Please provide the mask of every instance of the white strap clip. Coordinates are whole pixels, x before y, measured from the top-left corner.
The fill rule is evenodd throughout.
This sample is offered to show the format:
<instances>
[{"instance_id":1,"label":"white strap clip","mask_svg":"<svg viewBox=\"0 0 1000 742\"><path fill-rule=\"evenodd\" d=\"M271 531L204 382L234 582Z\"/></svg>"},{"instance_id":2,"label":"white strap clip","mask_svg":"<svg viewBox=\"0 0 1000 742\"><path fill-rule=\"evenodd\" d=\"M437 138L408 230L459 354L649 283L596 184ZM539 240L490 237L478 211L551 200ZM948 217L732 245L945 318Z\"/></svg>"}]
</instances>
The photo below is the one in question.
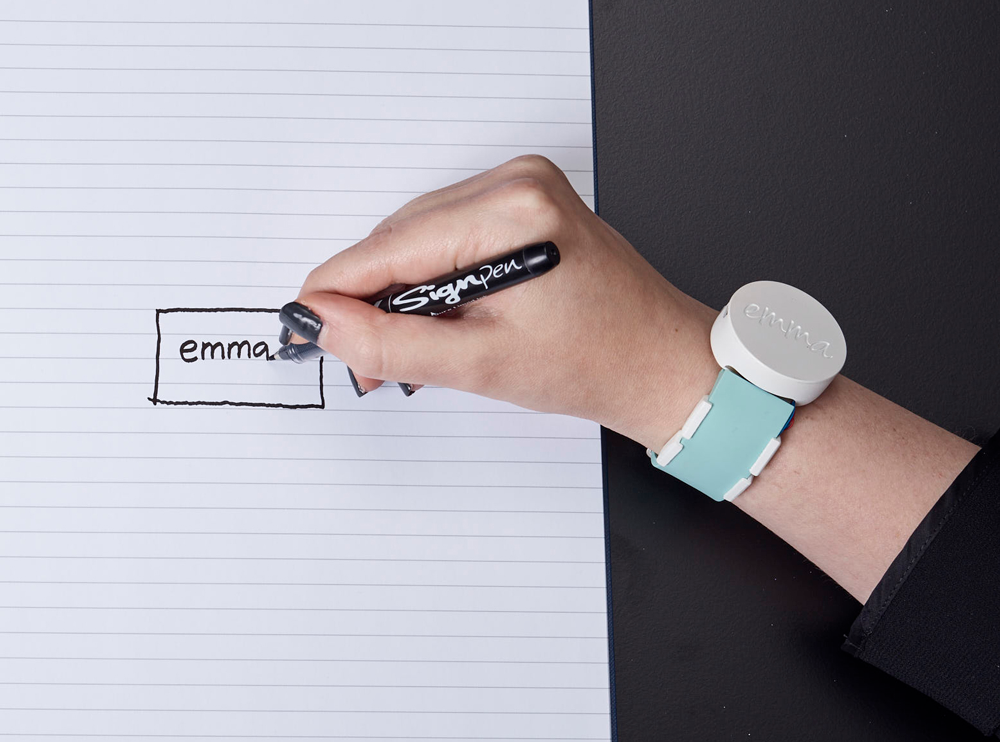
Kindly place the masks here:
<instances>
[{"instance_id":1,"label":"white strap clip","mask_svg":"<svg viewBox=\"0 0 1000 742\"><path fill-rule=\"evenodd\" d=\"M657 466L665 467L684 449L680 439L691 439L713 406L708 400L707 394L698 403L681 428L663 447L656 457Z\"/></svg>"},{"instance_id":2,"label":"white strap clip","mask_svg":"<svg viewBox=\"0 0 1000 742\"><path fill-rule=\"evenodd\" d=\"M713 406L706 394L698 403L681 428L663 447L655 457L655 462L658 467L665 468L684 448L683 440L688 440L693 437ZM725 500L732 501L746 490L769 462L782 443L779 435L769 441L749 470L748 475L737 481L724 496ZM647 448L647 454L653 457L653 452Z\"/></svg>"},{"instance_id":3,"label":"white strap clip","mask_svg":"<svg viewBox=\"0 0 1000 742\"><path fill-rule=\"evenodd\" d=\"M778 449L781 443L780 436L770 440L749 470L749 476L743 478L737 481L729 491L724 495L724 499L731 502L744 491L749 487L755 477L759 475Z\"/></svg>"}]
</instances>

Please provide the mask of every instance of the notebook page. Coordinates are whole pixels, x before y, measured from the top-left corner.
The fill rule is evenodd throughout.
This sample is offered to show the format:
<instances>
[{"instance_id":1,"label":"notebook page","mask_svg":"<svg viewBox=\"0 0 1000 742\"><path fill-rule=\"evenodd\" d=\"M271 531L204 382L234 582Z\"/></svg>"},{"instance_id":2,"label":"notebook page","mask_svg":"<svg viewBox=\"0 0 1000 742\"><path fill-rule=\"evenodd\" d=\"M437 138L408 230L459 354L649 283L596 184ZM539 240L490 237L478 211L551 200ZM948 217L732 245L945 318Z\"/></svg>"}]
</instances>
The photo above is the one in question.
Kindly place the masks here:
<instances>
[{"instance_id":1,"label":"notebook page","mask_svg":"<svg viewBox=\"0 0 1000 742\"><path fill-rule=\"evenodd\" d=\"M610 732L603 498L598 426L438 388L424 388L408 400L391 384L358 400L336 359L301 366L265 362L259 354L275 346L275 308L292 299L311 267L356 241L405 201L526 152L543 153L563 168L586 201L593 199L588 3L584 0L428 3L178 0L167 4L9 0L0 6L0 433L0 738L57 739L607 740Z\"/></svg>"}]
</instances>

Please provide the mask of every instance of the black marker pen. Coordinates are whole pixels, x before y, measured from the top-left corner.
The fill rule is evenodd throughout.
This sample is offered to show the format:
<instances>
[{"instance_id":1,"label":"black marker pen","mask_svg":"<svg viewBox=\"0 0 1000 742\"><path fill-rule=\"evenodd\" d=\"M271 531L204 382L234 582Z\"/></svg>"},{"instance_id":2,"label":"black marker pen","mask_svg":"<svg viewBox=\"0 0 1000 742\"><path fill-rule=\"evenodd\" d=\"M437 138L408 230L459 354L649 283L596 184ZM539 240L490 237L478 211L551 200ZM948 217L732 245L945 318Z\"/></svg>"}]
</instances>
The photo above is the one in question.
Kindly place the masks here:
<instances>
[{"instance_id":1,"label":"black marker pen","mask_svg":"<svg viewBox=\"0 0 1000 742\"><path fill-rule=\"evenodd\" d=\"M390 313L405 313L429 316L439 315L546 273L559 264L560 256L557 246L552 241L524 247L507 254L453 272L421 284L403 287L385 296L368 300L376 307ZM288 360L299 363L319 357L324 351L313 343L286 344L270 358L277 360ZM293 303L282 308L279 317L287 329L289 324L298 325L304 321L307 329L314 337L318 334L317 317L310 312L304 318L292 315L304 314L301 305ZM399 382L405 392L412 393L409 386ZM306 337L298 327L292 327L297 333ZM283 331L281 337L287 339L288 334Z\"/></svg>"},{"instance_id":2,"label":"black marker pen","mask_svg":"<svg viewBox=\"0 0 1000 742\"><path fill-rule=\"evenodd\" d=\"M525 247L505 255L485 261L470 268L461 269L422 284L404 287L384 297L369 300L373 305L390 313L405 313L434 316L450 311L476 300L544 274L556 266L560 260L558 248L551 241Z\"/></svg>"},{"instance_id":3,"label":"black marker pen","mask_svg":"<svg viewBox=\"0 0 1000 742\"><path fill-rule=\"evenodd\" d=\"M270 360L289 360L297 363L301 363L319 358L325 352L321 347L310 342L305 343L290 343L282 347L267 359Z\"/></svg>"}]
</instances>

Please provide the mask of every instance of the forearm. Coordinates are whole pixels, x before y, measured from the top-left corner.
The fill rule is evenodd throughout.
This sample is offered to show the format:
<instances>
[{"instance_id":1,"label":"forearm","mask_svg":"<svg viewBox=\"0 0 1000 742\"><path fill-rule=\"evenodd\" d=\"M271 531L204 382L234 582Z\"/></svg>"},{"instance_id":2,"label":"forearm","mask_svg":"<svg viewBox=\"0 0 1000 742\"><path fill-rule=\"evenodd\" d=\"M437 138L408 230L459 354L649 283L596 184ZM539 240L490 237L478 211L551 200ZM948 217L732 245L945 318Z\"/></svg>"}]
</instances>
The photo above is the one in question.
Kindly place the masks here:
<instances>
[{"instance_id":1,"label":"forearm","mask_svg":"<svg viewBox=\"0 0 1000 742\"><path fill-rule=\"evenodd\" d=\"M804 555L863 603L923 517L978 450L977 446L916 415L843 376L838 376L817 400L796 410L793 426L782 435L782 447L749 489L736 499L734 503ZM708 345L709 332L717 311L691 299L682 333L702 339L678 363L678 383L668 423L657 438L641 442L657 450L676 429L713 382L719 370Z\"/></svg>"},{"instance_id":2,"label":"forearm","mask_svg":"<svg viewBox=\"0 0 1000 742\"><path fill-rule=\"evenodd\" d=\"M524 157L409 203L356 246L337 254L311 273L297 299L322 321L317 343L351 367L369 391L385 379L452 387L536 409L590 418L658 452L680 427L719 373L708 339L717 311L682 293L651 267L626 240L584 205L562 172L542 157ZM860 600L866 598L919 521L976 452L976 447L840 376L818 400L801 408L773 461L735 503L787 541ZM360 300L391 285L413 283L488 259L512 248L545 241L559 244L563 259L554 273L460 309L461 321L385 313Z\"/></svg>"}]
</instances>

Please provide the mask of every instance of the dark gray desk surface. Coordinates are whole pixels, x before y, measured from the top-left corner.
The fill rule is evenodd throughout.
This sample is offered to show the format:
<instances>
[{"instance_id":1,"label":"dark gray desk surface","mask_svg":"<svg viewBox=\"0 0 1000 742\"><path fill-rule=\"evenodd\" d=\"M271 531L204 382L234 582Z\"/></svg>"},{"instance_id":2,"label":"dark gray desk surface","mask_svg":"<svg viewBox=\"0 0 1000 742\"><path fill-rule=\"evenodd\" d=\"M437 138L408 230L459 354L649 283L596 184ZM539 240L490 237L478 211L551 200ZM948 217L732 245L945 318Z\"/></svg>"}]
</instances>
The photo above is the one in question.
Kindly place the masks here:
<instances>
[{"instance_id":1,"label":"dark gray desk surface","mask_svg":"<svg viewBox=\"0 0 1000 742\"><path fill-rule=\"evenodd\" d=\"M839 319L850 341L846 375L945 428L981 443L999 426L1000 268L1000 4L987 2L872 3L868 0L732 3L702 0L593 0L599 212L677 286L716 308L743 282L767 277L792 283L820 298ZM715 504L653 470L637 445L610 434L607 438L618 721L621 740L982 740L973 729L909 688L848 656L838 648L860 606L806 560L734 508Z\"/></svg>"}]
</instances>

